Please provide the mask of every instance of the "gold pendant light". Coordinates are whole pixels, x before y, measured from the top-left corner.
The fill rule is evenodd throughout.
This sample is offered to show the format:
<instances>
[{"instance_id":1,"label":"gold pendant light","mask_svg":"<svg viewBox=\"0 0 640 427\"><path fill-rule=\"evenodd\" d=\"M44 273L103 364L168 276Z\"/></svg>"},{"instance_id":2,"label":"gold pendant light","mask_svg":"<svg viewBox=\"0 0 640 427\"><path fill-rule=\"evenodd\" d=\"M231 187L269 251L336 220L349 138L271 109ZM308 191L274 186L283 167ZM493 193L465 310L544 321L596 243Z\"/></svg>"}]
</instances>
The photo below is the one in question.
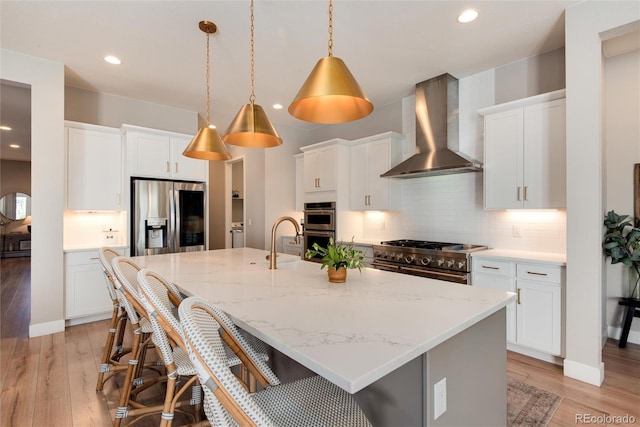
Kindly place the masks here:
<instances>
[{"instance_id":1,"label":"gold pendant light","mask_svg":"<svg viewBox=\"0 0 640 427\"><path fill-rule=\"evenodd\" d=\"M282 140L268 118L262 107L255 103L254 82L254 1L251 0L250 5L250 75L250 103L244 105L229 126L223 139L228 144L246 147L259 148L265 148L277 146L282 144Z\"/></svg>"},{"instance_id":2,"label":"gold pendant light","mask_svg":"<svg viewBox=\"0 0 640 427\"><path fill-rule=\"evenodd\" d=\"M330 124L347 122L360 119L370 114L374 108L372 103L367 99L359 85L345 64L340 58L334 57L332 52L333 44L333 27L332 20L333 10L332 1L329 0L329 31L328 56L320 59L306 80L288 109L289 113L299 119L315 123Z\"/></svg>"},{"instance_id":3,"label":"gold pendant light","mask_svg":"<svg viewBox=\"0 0 640 427\"><path fill-rule=\"evenodd\" d=\"M201 128L183 152L183 155L191 158L207 160L228 160L232 158L228 152L216 129L210 125L210 93L209 36L217 31L216 25L209 21L200 21L199 26L200 30L206 34L206 97L207 101L206 108L206 127Z\"/></svg>"}]
</instances>

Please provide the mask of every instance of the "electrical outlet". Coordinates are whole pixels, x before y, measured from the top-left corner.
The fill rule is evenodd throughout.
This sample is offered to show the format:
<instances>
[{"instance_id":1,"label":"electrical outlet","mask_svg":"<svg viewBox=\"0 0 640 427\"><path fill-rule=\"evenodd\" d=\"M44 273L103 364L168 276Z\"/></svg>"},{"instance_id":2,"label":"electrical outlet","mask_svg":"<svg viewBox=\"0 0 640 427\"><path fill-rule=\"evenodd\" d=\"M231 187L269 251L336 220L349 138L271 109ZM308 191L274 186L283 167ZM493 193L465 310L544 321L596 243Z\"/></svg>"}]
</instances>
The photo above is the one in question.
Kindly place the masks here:
<instances>
[{"instance_id":1,"label":"electrical outlet","mask_svg":"<svg viewBox=\"0 0 640 427\"><path fill-rule=\"evenodd\" d=\"M512 231L513 237L517 238L521 238L522 237L522 233L521 226L522 225L514 224L512 228Z\"/></svg>"},{"instance_id":2,"label":"electrical outlet","mask_svg":"<svg viewBox=\"0 0 640 427\"><path fill-rule=\"evenodd\" d=\"M434 420L438 419L441 415L445 413L447 408L446 395L446 377L434 384Z\"/></svg>"}]
</instances>

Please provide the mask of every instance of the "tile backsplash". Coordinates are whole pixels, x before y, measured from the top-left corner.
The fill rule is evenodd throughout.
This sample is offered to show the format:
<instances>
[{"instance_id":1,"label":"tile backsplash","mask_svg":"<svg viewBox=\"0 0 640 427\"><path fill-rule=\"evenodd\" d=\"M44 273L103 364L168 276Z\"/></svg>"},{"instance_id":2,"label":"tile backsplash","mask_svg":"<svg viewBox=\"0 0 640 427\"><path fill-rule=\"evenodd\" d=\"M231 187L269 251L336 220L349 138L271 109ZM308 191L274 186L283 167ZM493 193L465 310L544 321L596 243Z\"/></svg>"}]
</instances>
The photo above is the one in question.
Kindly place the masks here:
<instances>
[{"instance_id":1,"label":"tile backsplash","mask_svg":"<svg viewBox=\"0 0 640 427\"><path fill-rule=\"evenodd\" d=\"M483 181L481 173L466 173L464 174L436 176L403 180L403 198L401 211L366 213L363 219L363 238L368 241L378 241L401 238L447 242L486 245L493 248L554 253L566 253L566 210L534 210L488 211L483 209Z\"/></svg>"}]
</instances>

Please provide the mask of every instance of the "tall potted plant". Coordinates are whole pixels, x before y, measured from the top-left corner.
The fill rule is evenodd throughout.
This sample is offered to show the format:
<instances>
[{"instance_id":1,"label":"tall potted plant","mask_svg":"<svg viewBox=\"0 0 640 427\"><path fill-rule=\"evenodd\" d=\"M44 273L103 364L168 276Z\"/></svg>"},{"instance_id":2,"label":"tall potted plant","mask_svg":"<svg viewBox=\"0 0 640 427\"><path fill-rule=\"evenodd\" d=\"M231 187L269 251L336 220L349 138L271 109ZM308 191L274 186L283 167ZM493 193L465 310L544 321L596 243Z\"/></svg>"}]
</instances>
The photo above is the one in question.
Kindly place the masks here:
<instances>
[{"instance_id":1,"label":"tall potted plant","mask_svg":"<svg viewBox=\"0 0 640 427\"><path fill-rule=\"evenodd\" d=\"M618 215L612 210L607 213L604 222L606 229L602 244L605 255L611 258L611 264L622 263L635 271L636 277L635 284L630 294L629 298L640 299L638 286L640 279L640 229L633 227L628 215Z\"/></svg>"},{"instance_id":2,"label":"tall potted plant","mask_svg":"<svg viewBox=\"0 0 640 427\"><path fill-rule=\"evenodd\" d=\"M340 243L336 243L332 237L331 237L327 246L323 248L316 243L313 244L311 249L308 249L305 255L307 259L318 256L322 257L321 260L322 264L321 269L328 267L328 277L330 282L335 283L342 283L346 281L347 269L358 268L359 272L364 265L365 267L364 259L365 253L360 250L356 250L353 240L345 245Z\"/></svg>"}]
</instances>

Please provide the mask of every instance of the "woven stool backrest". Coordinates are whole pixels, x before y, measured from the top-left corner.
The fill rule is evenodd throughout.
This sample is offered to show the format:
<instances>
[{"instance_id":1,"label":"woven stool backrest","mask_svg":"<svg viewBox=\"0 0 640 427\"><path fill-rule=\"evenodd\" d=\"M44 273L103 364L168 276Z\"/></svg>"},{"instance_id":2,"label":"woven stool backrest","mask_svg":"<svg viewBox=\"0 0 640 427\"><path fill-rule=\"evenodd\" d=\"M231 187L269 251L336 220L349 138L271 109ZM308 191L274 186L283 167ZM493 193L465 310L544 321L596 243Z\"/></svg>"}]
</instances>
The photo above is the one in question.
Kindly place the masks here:
<instances>
[{"instance_id":1,"label":"woven stool backrest","mask_svg":"<svg viewBox=\"0 0 640 427\"><path fill-rule=\"evenodd\" d=\"M109 248L100 248L98 252L100 263L108 282L108 288L109 294L112 300L117 299L115 279L113 276L113 272L111 262L115 258L121 255L113 249Z\"/></svg>"},{"instance_id":2,"label":"woven stool backrest","mask_svg":"<svg viewBox=\"0 0 640 427\"><path fill-rule=\"evenodd\" d=\"M192 362L197 370L200 382L204 385L205 395L214 396L234 419L240 425L270 426L274 424L257 404L233 374L227 365L225 353L219 331L220 326L215 319L213 307L201 298L195 297L188 297L180 304L179 313L185 336L185 340Z\"/></svg>"},{"instance_id":3,"label":"woven stool backrest","mask_svg":"<svg viewBox=\"0 0 640 427\"><path fill-rule=\"evenodd\" d=\"M158 273L147 269L141 269L137 275L137 280L142 298L150 318L159 323L169 337L187 353L187 350L184 344L182 327L178 319L178 308L174 302L182 302L182 296L176 287Z\"/></svg>"},{"instance_id":4,"label":"woven stool backrest","mask_svg":"<svg viewBox=\"0 0 640 427\"><path fill-rule=\"evenodd\" d=\"M125 308L132 324L138 324L140 316L147 318L147 314L141 302L139 292L137 286L137 273L142 269L137 264L127 257L120 256L113 259L111 264L116 281L117 291L123 295L126 301Z\"/></svg>"}]
</instances>

